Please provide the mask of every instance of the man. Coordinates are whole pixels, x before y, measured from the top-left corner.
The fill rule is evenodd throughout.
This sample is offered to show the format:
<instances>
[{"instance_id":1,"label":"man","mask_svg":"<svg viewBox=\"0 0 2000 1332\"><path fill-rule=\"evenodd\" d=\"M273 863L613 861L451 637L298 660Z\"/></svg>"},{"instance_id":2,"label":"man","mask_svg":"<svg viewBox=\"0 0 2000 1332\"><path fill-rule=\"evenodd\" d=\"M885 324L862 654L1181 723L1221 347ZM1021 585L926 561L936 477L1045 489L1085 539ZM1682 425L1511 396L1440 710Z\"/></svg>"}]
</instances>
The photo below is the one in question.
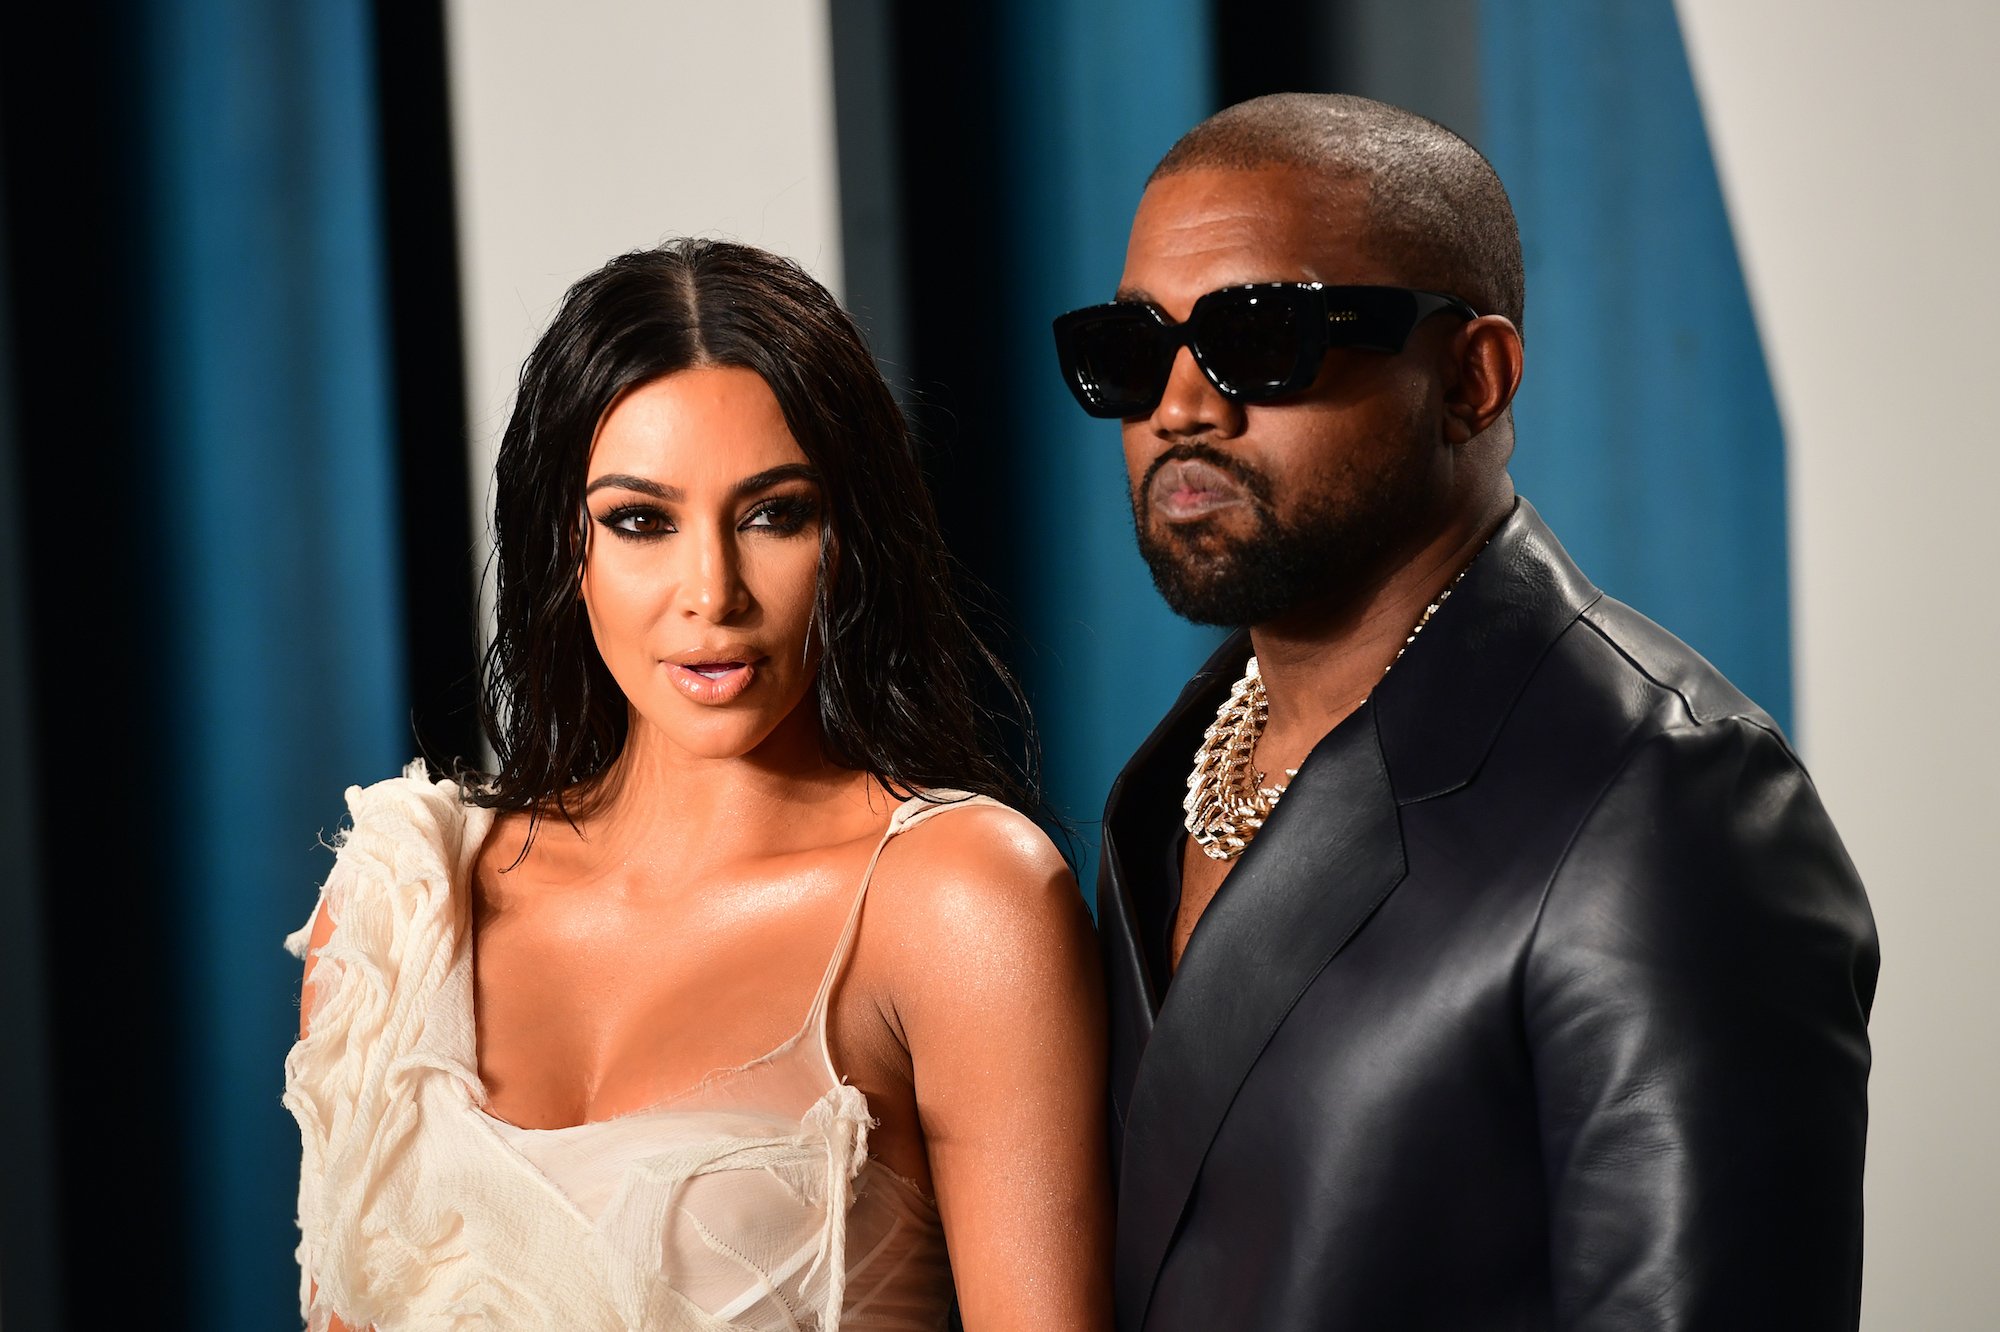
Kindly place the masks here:
<instances>
[{"instance_id":1,"label":"man","mask_svg":"<svg viewBox=\"0 0 2000 1332\"><path fill-rule=\"evenodd\" d=\"M1873 924L1861 886L1806 776L1774 722L1685 645L1590 585L1509 479L1511 400L1522 373L1520 246L1507 196L1484 158L1439 125L1361 98L1286 96L1231 107L1189 133L1156 168L1137 210L1117 302L1056 321L1070 387L1093 415L1121 418L1138 538L1163 597L1189 619L1246 627L1211 657L1117 781L1106 813L1099 902L1111 1000L1119 1210L1115 1269L1120 1329L1833 1328L1858 1321L1868 1011L1878 966Z\"/></svg>"}]
</instances>

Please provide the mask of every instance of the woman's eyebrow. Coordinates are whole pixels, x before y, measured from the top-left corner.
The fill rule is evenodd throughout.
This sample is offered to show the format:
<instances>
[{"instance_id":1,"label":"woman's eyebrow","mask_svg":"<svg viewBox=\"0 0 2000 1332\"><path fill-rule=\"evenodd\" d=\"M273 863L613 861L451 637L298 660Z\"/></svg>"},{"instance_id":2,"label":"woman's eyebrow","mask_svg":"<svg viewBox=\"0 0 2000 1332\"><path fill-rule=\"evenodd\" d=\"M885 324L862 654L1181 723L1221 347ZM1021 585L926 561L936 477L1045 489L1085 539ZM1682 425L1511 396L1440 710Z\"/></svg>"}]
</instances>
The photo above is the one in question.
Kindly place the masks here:
<instances>
[{"instance_id":1,"label":"woman's eyebrow","mask_svg":"<svg viewBox=\"0 0 2000 1332\"><path fill-rule=\"evenodd\" d=\"M790 480L803 480L818 483L817 473L810 464L801 462L783 464L752 475L737 482L732 489L734 495L741 497L756 493Z\"/></svg>"},{"instance_id":2,"label":"woman's eyebrow","mask_svg":"<svg viewBox=\"0 0 2000 1332\"><path fill-rule=\"evenodd\" d=\"M631 490L670 502L678 502L684 498L684 492L677 487L667 486L643 477L630 474L613 473L602 476L588 483L585 494L590 495L601 489L614 488Z\"/></svg>"},{"instance_id":3,"label":"woman's eyebrow","mask_svg":"<svg viewBox=\"0 0 2000 1332\"><path fill-rule=\"evenodd\" d=\"M759 492L788 481L801 480L817 483L819 477L811 465L803 462L782 464L739 480L731 488L732 495L739 497ZM614 488L630 490L669 502L679 502L685 499L684 490L632 474L612 473L596 478L588 483L585 494L590 495L601 489Z\"/></svg>"}]
</instances>

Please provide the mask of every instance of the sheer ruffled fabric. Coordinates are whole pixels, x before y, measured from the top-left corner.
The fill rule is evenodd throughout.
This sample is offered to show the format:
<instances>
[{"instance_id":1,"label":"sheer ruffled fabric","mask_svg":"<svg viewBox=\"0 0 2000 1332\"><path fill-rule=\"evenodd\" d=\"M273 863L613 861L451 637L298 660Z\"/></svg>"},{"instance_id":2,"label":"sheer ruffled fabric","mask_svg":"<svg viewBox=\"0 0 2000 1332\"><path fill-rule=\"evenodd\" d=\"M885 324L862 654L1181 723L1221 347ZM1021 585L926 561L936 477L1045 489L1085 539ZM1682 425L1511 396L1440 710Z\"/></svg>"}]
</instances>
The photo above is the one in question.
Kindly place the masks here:
<instances>
[{"instance_id":1,"label":"sheer ruffled fabric","mask_svg":"<svg viewBox=\"0 0 2000 1332\"><path fill-rule=\"evenodd\" d=\"M781 1047L654 1110L559 1130L524 1130L487 1116L474 1039L469 878L493 817L414 765L403 778L348 792L351 820L317 908L334 922L312 974L310 1033L287 1056L284 1102L300 1124L303 1152L298 1208L302 1311L311 1332L323 1332L334 1313L353 1329L550 1329L667 1332L939 1329L949 1307L950 1275L935 1210L912 1185L869 1161L867 1100L833 1073L825 1043L826 1003L857 931L866 876L804 1028ZM952 805L912 801L896 811L882 845L903 829ZM311 921L286 942L303 955Z\"/></svg>"}]
</instances>

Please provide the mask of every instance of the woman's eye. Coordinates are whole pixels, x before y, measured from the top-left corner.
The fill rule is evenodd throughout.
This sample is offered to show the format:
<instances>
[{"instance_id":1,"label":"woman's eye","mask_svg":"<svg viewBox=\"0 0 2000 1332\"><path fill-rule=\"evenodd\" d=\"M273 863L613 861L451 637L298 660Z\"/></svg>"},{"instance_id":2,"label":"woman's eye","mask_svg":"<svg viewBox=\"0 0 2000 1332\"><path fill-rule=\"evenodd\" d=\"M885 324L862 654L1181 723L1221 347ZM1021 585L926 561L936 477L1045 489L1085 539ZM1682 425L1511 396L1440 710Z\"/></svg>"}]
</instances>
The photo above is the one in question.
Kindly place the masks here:
<instances>
[{"instance_id":1,"label":"woman's eye","mask_svg":"<svg viewBox=\"0 0 2000 1332\"><path fill-rule=\"evenodd\" d=\"M760 503L747 514L741 525L744 529L764 529L786 534L800 530L813 516L815 505L812 499L800 496L770 498Z\"/></svg>"},{"instance_id":2,"label":"woman's eye","mask_svg":"<svg viewBox=\"0 0 2000 1332\"><path fill-rule=\"evenodd\" d=\"M622 506L605 512L598 520L604 527L624 535L641 537L659 535L671 530L671 525L664 514L655 509L642 506Z\"/></svg>"}]
</instances>

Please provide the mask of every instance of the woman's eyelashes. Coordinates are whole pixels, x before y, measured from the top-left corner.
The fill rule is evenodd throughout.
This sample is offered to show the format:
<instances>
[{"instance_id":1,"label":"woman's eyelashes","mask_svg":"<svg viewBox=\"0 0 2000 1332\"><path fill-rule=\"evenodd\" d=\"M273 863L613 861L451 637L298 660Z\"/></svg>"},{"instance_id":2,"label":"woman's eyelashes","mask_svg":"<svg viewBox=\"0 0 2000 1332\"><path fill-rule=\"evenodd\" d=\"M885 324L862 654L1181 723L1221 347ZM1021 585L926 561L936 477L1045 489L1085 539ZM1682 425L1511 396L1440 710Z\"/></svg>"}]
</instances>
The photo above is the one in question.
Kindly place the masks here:
<instances>
[{"instance_id":1,"label":"woman's eyelashes","mask_svg":"<svg viewBox=\"0 0 2000 1332\"><path fill-rule=\"evenodd\" d=\"M745 516L740 526L745 529L761 529L783 535L789 535L800 531L816 517L818 508L816 496L805 493L786 493L767 497L757 502Z\"/></svg>"},{"instance_id":2,"label":"woman's eyelashes","mask_svg":"<svg viewBox=\"0 0 2000 1332\"><path fill-rule=\"evenodd\" d=\"M621 504L604 511L597 520L603 527L624 538L645 540L664 535L674 529L668 515L656 506L641 504Z\"/></svg>"},{"instance_id":3,"label":"woman's eyelashes","mask_svg":"<svg viewBox=\"0 0 2000 1332\"><path fill-rule=\"evenodd\" d=\"M799 533L817 517L818 497L807 492L768 496L757 501L744 513L737 525L739 531L754 531L783 536ZM651 540L679 530L673 518L656 504L626 503L605 510L596 519L599 524L619 537L630 540Z\"/></svg>"}]
</instances>

